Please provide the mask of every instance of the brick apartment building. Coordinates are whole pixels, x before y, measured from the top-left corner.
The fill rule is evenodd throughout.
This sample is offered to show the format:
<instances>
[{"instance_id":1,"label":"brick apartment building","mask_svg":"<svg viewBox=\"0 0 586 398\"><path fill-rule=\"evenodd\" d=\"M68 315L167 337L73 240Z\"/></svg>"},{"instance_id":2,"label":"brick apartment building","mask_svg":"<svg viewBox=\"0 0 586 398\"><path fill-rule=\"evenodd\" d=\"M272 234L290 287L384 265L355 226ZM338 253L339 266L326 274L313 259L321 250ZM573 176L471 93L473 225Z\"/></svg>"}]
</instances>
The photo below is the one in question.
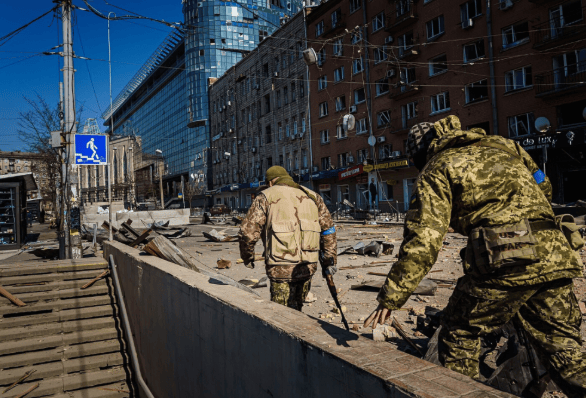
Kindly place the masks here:
<instances>
[{"instance_id":1,"label":"brick apartment building","mask_svg":"<svg viewBox=\"0 0 586 398\"><path fill-rule=\"evenodd\" d=\"M282 165L297 180L308 185L310 170L311 143L306 132L309 118L306 79L307 67L302 57L302 51L305 47L303 13L298 13L286 22L271 36L267 38L255 49L218 79L211 79L209 90L211 143L208 178L212 180L212 185L215 192L214 203L224 203L233 208L245 208L251 204L252 197L264 176L265 170L274 165ZM196 156L207 156L206 152Z\"/></svg>"},{"instance_id":2,"label":"brick apartment building","mask_svg":"<svg viewBox=\"0 0 586 398\"><path fill-rule=\"evenodd\" d=\"M326 201L337 202L347 199L361 208L366 208L368 182L375 178L380 200L404 211L418 171L407 163L405 145L408 129L415 123L437 120L451 114L459 116L464 128L481 126L490 134L497 134L517 140L546 171L554 185L554 202L569 202L586 197L586 188L579 182L585 174L586 89L586 26L582 1L503 0L499 2L442 0L396 1L331 0L309 10L307 18L308 43L318 54L318 63L309 67L311 124L313 143L313 165L320 170L314 174L314 183ZM350 112L355 115L357 128L346 133L341 127L342 117ZM541 117L547 118L551 126L546 133L537 133L534 120ZM376 138L372 148L367 141L371 135Z\"/></svg>"}]
</instances>

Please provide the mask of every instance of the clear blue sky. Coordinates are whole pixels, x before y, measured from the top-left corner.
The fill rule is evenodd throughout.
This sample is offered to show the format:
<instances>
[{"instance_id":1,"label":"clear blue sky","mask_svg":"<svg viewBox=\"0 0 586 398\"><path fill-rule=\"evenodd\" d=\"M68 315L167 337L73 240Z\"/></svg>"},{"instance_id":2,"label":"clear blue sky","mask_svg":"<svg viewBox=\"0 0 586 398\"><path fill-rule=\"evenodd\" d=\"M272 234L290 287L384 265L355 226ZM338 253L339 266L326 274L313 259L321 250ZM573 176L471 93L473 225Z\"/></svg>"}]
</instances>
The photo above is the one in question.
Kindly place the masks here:
<instances>
[{"instance_id":1,"label":"clear blue sky","mask_svg":"<svg viewBox=\"0 0 586 398\"><path fill-rule=\"evenodd\" d=\"M35 97L37 92L52 105L56 105L59 99L59 80L63 73L59 71L58 55L27 57L50 49L61 43L61 22L49 14L26 29L0 47L0 151L24 149L25 145L17 136L18 114L29 109L23 97ZM89 12L76 10L76 22L73 28L75 55L95 59L91 61L74 59L76 100L84 104L85 111L80 121L80 130L87 117L97 118L103 131L101 113L109 106L109 90L107 21ZM112 83L112 94L114 99L172 29L159 23L142 20L111 21ZM112 10L118 15L129 15L115 5L142 15L171 22L183 22L181 0L166 1L154 0L88 0L91 5L105 14ZM51 0L3 1L3 11L0 15L0 37L24 25L52 8L55 4ZM73 0L73 4L83 8L87 8L82 0ZM90 79L91 74L95 95Z\"/></svg>"}]
</instances>

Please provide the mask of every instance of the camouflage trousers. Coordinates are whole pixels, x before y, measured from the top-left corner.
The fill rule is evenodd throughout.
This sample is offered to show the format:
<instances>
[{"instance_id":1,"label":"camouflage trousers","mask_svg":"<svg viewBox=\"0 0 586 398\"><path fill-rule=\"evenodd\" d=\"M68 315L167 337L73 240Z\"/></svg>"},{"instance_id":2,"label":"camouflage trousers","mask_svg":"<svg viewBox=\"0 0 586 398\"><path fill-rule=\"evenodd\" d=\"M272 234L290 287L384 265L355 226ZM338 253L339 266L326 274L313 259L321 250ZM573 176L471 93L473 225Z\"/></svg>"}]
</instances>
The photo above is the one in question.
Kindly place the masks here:
<instances>
[{"instance_id":1,"label":"camouflage trousers","mask_svg":"<svg viewBox=\"0 0 586 398\"><path fill-rule=\"evenodd\" d=\"M271 280L270 285L271 301L287 306L296 310L301 311L302 307L311 287L311 279L307 279L303 280L290 282L280 282Z\"/></svg>"},{"instance_id":2,"label":"camouflage trousers","mask_svg":"<svg viewBox=\"0 0 586 398\"><path fill-rule=\"evenodd\" d=\"M512 319L522 327L552 378L568 397L586 397L586 354L581 352L581 343L580 328L582 318L571 279L561 279L537 285L511 288L478 285L465 277L460 279L446 309L439 338L439 356L441 363L448 368L474 378L479 378L480 336L496 331Z\"/></svg>"}]
</instances>

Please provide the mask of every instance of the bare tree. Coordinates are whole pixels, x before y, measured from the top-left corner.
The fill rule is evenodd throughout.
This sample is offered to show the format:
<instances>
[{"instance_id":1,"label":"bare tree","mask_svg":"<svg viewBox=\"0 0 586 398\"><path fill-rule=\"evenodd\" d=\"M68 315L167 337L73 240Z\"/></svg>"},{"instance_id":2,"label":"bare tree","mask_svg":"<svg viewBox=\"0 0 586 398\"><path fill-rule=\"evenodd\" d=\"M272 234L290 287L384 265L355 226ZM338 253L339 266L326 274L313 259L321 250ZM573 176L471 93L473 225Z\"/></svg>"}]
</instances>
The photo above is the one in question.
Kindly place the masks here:
<instances>
[{"instance_id":1,"label":"bare tree","mask_svg":"<svg viewBox=\"0 0 586 398\"><path fill-rule=\"evenodd\" d=\"M205 185L204 181L196 180L189 178L187 182L184 183L184 190L183 194L186 200L188 201L190 210L190 215L192 212L192 201L195 196L199 195L204 193L205 189Z\"/></svg>"},{"instance_id":2,"label":"bare tree","mask_svg":"<svg viewBox=\"0 0 586 398\"><path fill-rule=\"evenodd\" d=\"M57 209L57 190L60 185L61 177L61 161L59 148L53 148L51 144L51 132L61 130L60 113L59 105L53 107L47 103L48 102L37 93L35 98L24 97L30 108L29 110L18 114L18 132L22 141L26 143L26 150L32 152L37 153L39 157L34 168L38 173L46 174L46 184L41 187L41 193L43 197L48 199L53 205L53 209ZM77 111L77 119L78 121L83 111L83 106L79 105Z\"/></svg>"}]
</instances>

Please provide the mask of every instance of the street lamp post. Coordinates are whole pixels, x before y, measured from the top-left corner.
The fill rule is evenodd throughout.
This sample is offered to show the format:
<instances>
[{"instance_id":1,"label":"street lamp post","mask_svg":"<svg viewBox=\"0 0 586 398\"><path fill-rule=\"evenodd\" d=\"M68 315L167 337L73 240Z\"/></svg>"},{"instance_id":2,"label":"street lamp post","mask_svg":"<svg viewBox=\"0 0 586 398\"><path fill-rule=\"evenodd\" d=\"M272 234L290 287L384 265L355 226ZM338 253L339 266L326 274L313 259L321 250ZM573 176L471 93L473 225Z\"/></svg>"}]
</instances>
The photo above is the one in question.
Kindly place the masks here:
<instances>
[{"instance_id":1,"label":"street lamp post","mask_svg":"<svg viewBox=\"0 0 586 398\"><path fill-rule=\"evenodd\" d=\"M135 205L135 190L134 183L135 185L134 164L134 157L133 146L130 146L128 150L129 151L130 165L129 169L130 191L130 196L131 208L134 209Z\"/></svg>"},{"instance_id":2,"label":"street lamp post","mask_svg":"<svg viewBox=\"0 0 586 398\"><path fill-rule=\"evenodd\" d=\"M161 161L159 167L159 177L160 193L161 205L161 209L164 210L164 200L163 189L162 176L164 168L164 162L162 153L163 153L161 149L156 149L156 154L157 154L161 157Z\"/></svg>"},{"instance_id":3,"label":"street lamp post","mask_svg":"<svg viewBox=\"0 0 586 398\"><path fill-rule=\"evenodd\" d=\"M108 15L108 42L109 64L109 88L110 110L110 122L111 126L110 135L113 135L114 129L113 116L112 93L112 83L111 60L110 30L110 15L112 14L117 15L111 11ZM113 160L109 159L108 170L108 189L109 211L109 241L113 241L113 235L112 230L113 226L112 201L111 182L112 178L112 174L111 170L112 166L112 161Z\"/></svg>"}]
</instances>

